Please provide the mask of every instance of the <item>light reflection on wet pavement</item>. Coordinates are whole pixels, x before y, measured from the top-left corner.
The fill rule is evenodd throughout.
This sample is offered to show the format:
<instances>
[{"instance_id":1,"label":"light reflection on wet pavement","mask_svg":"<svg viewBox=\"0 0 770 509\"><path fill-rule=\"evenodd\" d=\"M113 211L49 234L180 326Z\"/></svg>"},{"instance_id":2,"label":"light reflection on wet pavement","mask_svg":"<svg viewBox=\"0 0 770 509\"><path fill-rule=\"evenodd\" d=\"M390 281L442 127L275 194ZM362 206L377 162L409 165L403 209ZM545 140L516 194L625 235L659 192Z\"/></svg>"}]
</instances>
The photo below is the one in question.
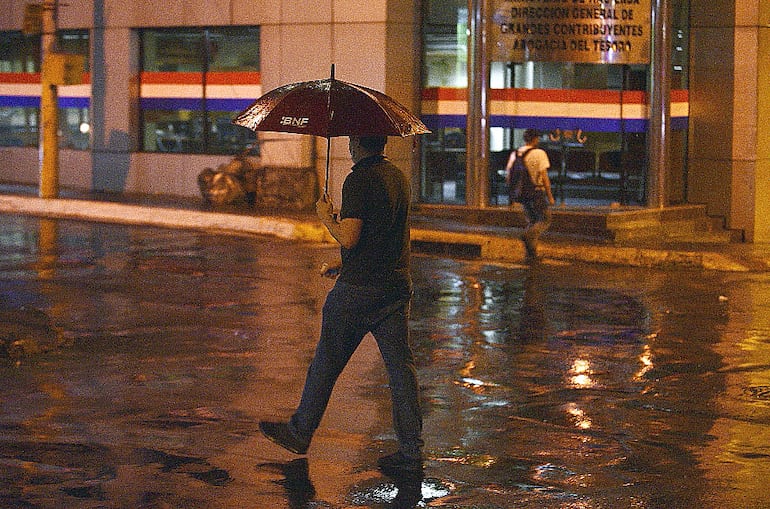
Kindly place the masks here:
<instances>
[{"instance_id":1,"label":"light reflection on wet pavement","mask_svg":"<svg viewBox=\"0 0 770 509\"><path fill-rule=\"evenodd\" d=\"M318 332L321 305L330 283L317 276L317 268L337 255L333 248L266 239L0 216L0 381L0 507L135 508L292 508L409 507L486 508L758 508L770 506L765 483L770 471L770 287L767 274L727 274L546 263L534 268L417 256L414 260L415 292L412 326L425 414L426 478L421 481L388 478L376 470L376 457L395 448L383 369L373 341L366 341L341 379L325 418L306 458L289 455L261 437L256 424L259 419L287 417L296 403Z\"/></svg>"}]
</instances>

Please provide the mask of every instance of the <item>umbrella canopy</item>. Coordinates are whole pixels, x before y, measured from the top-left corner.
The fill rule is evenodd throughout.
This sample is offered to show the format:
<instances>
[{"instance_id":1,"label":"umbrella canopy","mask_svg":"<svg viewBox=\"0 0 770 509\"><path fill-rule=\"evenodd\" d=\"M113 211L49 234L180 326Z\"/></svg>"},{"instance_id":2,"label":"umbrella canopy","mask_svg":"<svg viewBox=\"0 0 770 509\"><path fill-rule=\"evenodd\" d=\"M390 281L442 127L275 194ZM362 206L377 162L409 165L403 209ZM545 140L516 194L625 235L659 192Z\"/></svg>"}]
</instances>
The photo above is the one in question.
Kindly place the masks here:
<instances>
[{"instance_id":1,"label":"umbrella canopy","mask_svg":"<svg viewBox=\"0 0 770 509\"><path fill-rule=\"evenodd\" d=\"M327 138L326 174L324 192L328 193L330 137L343 136L411 136L430 132L420 120L403 106L387 95L369 88L335 79L333 64L330 79L292 83L275 89L263 95L236 117L232 123L257 131L266 131L308 134Z\"/></svg>"},{"instance_id":2,"label":"umbrella canopy","mask_svg":"<svg viewBox=\"0 0 770 509\"><path fill-rule=\"evenodd\" d=\"M328 79L294 83L283 86L266 93L234 119L233 123L257 131L269 131L308 134L324 137L379 135L404 137L430 132L420 120L403 106L385 94L369 88L337 80L333 76Z\"/></svg>"}]
</instances>

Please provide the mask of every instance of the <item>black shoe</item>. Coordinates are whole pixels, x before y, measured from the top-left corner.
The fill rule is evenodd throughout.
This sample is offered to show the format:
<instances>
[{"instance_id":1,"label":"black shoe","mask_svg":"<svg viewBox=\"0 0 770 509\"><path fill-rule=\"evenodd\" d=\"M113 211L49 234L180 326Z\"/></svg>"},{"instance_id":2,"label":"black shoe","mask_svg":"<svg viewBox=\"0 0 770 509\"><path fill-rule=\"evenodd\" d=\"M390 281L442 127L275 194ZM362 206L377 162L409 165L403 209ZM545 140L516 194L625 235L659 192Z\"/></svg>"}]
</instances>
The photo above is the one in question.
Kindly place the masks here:
<instances>
[{"instance_id":1,"label":"black shoe","mask_svg":"<svg viewBox=\"0 0 770 509\"><path fill-rule=\"evenodd\" d=\"M306 454L309 444L309 440L305 440L297 436L293 431L288 423L261 421L259 425L260 430L268 439L282 447L296 454L302 455Z\"/></svg>"},{"instance_id":2,"label":"black shoe","mask_svg":"<svg viewBox=\"0 0 770 509\"><path fill-rule=\"evenodd\" d=\"M379 458L378 465L381 471L387 475L422 475L423 471L423 465L421 459L410 458L405 456L399 451L398 452Z\"/></svg>"}]
</instances>

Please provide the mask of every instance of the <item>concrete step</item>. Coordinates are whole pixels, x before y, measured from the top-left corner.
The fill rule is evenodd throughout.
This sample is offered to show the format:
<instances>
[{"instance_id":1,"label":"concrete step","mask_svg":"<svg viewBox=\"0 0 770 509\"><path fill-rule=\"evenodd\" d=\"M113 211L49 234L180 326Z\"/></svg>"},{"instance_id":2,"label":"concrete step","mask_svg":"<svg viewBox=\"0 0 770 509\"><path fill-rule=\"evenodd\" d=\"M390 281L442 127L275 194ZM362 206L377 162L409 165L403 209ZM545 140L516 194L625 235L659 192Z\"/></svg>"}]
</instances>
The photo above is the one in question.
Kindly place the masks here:
<instances>
[{"instance_id":1,"label":"concrete step","mask_svg":"<svg viewBox=\"0 0 770 509\"><path fill-rule=\"evenodd\" d=\"M635 241L644 242L650 240L694 240L725 243L742 241L742 233L725 229L721 218L713 218L707 215L705 205L683 205L655 209L632 207L569 208L558 205L552 209L552 224L549 231L553 233L608 242L626 243ZM520 207L474 208L417 204L414 208L417 221L446 220L470 226L523 229L526 223Z\"/></svg>"}]
</instances>

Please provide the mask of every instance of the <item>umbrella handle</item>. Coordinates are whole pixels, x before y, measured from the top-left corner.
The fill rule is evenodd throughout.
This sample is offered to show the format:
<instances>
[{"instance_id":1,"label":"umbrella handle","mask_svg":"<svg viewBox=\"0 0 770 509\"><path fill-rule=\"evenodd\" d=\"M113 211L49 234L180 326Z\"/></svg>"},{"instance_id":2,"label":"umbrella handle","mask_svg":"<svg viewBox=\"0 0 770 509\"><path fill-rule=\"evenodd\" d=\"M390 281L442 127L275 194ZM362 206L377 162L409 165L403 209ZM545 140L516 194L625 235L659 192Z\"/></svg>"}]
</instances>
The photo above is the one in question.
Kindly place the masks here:
<instances>
[{"instance_id":1,"label":"umbrella handle","mask_svg":"<svg viewBox=\"0 0 770 509\"><path fill-rule=\"evenodd\" d=\"M327 138L327 142L326 165L325 178L324 191L324 195L328 195L329 176L330 158L330 138Z\"/></svg>"}]
</instances>

